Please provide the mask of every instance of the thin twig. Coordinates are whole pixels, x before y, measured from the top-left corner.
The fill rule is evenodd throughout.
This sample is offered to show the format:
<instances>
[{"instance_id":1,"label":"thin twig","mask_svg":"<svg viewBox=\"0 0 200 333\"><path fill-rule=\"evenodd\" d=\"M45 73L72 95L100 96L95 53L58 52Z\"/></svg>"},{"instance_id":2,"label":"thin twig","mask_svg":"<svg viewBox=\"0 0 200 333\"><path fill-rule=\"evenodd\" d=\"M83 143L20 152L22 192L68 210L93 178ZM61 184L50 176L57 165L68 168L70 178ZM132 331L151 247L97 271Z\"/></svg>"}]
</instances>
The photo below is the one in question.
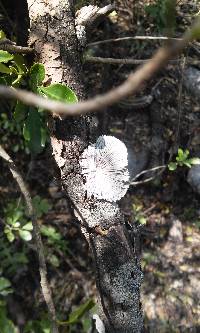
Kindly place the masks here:
<instances>
[{"instance_id":1,"label":"thin twig","mask_svg":"<svg viewBox=\"0 0 200 333\"><path fill-rule=\"evenodd\" d=\"M107 43L118 42L122 41L137 40L170 40L181 40L181 38L171 38L164 36L128 36L126 37L117 38L113 39L110 39L99 41L88 43L87 46L94 46Z\"/></svg>"},{"instance_id":2,"label":"thin twig","mask_svg":"<svg viewBox=\"0 0 200 333\"><path fill-rule=\"evenodd\" d=\"M132 65L137 65L144 64L150 61L152 59L141 59L123 58L108 58L102 57L86 56L84 60L85 62L94 63L113 64ZM198 65L200 64L200 60L197 59L187 58L187 64L194 65ZM171 65L172 64L176 65L180 63L183 60L181 59L173 59L175 60L170 60L167 62Z\"/></svg>"},{"instance_id":3,"label":"thin twig","mask_svg":"<svg viewBox=\"0 0 200 333\"><path fill-rule=\"evenodd\" d=\"M110 90L109 92L85 101L73 104L68 104L56 101L52 101L41 97L29 92L4 86L0 86L0 96L7 98L12 98L17 99L24 103L24 104L31 105L45 109L58 114L64 114L67 116L71 116L83 114L100 110L102 110L106 107L112 105L129 96L136 93L144 83L152 78L159 70L165 66L170 59L176 57L188 44L190 42L196 38L200 24L200 16L191 29L186 32L181 40L179 40L172 44L171 43L159 49L149 61L141 66L134 72L130 74L126 81L119 86Z\"/></svg>"},{"instance_id":4,"label":"thin twig","mask_svg":"<svg viewBox=\"0 0 200 333\"><path fill-rule=\"evenodd\" d=\"M13 161L0 144L0 155L8 164L9 168L23 195L25 200L29 216L31 219L33 226L33 233L37 249L39 260L39 268L41 281L40 282L43 295L45 301L49 312L49 317L51 321L51 325L52 333L58 333L58 329L56 321L56 314L50 287L47 278L47 271L44 253L44 250L39 227L34 211L30 194L24 181L21 175L17 169Z\"/></svg>"},{"instance_id":5,"label":"thin twig","mask_svg":"<svg viewBox=\"0 0 200 333\"><path fill-rule=\"evenodd\" d=\"M142 212L144 215L145 215L153 210L158 204L159 203L156 203L154 204Z\"/></svg>"},{"instance_id":6,"label":"thin twig","mask_svg":"<svg viewBox=\"0 0 200 333\"><path fill-rule=\"evenodd\" d=\"M90 26L101 17L105 16L111 13L115 8L115 6L110 4L101 8L100 8L97 6L92 5L86 6L83 7L76 12L76 25Z\"/></svg>"},{"instance_id":7,"label":"thin twig","mask_svg":"<svg viewBox=\"0 0 200 333\"><path fill-rule=\"evenodd\" d=\"M142 60L140 59L122 58L108 58L100 57L88 56L86 57L85 57L84 61L91 63L95 63L112 64L119 64L132 65L136 65L143 64L149 61L149 59Z\"/></svg>"},{"instance_id":8,"label":"thin twig","mask_svg":"<svg viewBox=\"0 0 200 333\"><path fill-rule=\"evenodd\" d=\"M153 100L153 96L151 95L147 95L139 97L131 96L130 97L120 101L118 104L118 107L122 109L130 110L135 109L139 109L147 107L151 104Z\"/></svg>"},{"instance_id":9,"label":"thin twig","mask_svg":"<svg viewBox=\"0 0 200 333\"><path fill-rule=\"evenodd\" d=\"M34 49L28 47L24 47L16 45L15 43L10 40L6 38L5 38L1 40L0 41L0 50L2 50L7 51L11 53L24 54L29 54L34 52Z\"/></svg>"},{"instance_id":10,"label":"thin twig","mask_svg":"<svg viewBox=\"0 0 200 333\"><path fill-rule=\"evenodd\" d=\"M157 175L159 175L161 172L157 174L156 176L153 176L140 181L132 182L131 185L138 186L136 185L141 185L149 182L153 180L157 177Z\"/></svg>"},{"instance_id":11,"label":"thin twig","mask_svg":"<svg viewBox=\"0 0 200 333\"><path fill-rule=\"evenodd\" d=\"M144 170L136 175L132 180L131 178L130 185L136 185L134 186L141 184L149 182L153 180L157 175L162 173L164 170L165 168L166 170L167 165L163 165L155 167L145 170ZM152 172L157 170L161 170L160 169L162 170L155 176L153 176L141 181L134 181L137 179L141 176L147 173Z\"/></svg>"}]
</instances>

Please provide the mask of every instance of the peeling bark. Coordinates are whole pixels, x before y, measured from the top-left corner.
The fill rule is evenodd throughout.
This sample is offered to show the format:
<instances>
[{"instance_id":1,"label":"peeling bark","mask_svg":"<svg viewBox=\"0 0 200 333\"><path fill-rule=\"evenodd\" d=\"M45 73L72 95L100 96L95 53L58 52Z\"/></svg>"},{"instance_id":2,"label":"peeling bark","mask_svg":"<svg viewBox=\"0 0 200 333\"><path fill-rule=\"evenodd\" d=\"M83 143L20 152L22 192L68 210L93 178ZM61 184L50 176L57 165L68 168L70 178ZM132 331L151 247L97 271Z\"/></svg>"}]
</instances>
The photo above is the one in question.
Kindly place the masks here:
<instances>
[{"instance_id":1,"label":"peeling bark","mask_svg":"<svg viewBox=\"0 0 200 333\"><path fill-rule=\"evenodd\" d=\"M130 243L123 216L117 204L104 201L87 198L83 185L83 177L80 170L79 159L81 154L91 141L95 141L94 129L91 117L83 117L63 119L56 117L51 120L51 141L53 154L60 171L62 185L73 206L82 226L83 231L90 244L96 266L97 286L100 296L102 311L102 319L106 328L106 333L139 333L142 329L142 317L140 307L140 293L141 275L140 266L134 249L134 245ZM29 46L34 47L37 54L36 60L44 64L46 71L46 81L65 83L72 88L80 99L86 98L86 92L83 85L80 53L74 25L74 17L72 1L56 0L41 1L37 0L28 0L30 23L30 31Z\"/></svg>"}]
</instances>

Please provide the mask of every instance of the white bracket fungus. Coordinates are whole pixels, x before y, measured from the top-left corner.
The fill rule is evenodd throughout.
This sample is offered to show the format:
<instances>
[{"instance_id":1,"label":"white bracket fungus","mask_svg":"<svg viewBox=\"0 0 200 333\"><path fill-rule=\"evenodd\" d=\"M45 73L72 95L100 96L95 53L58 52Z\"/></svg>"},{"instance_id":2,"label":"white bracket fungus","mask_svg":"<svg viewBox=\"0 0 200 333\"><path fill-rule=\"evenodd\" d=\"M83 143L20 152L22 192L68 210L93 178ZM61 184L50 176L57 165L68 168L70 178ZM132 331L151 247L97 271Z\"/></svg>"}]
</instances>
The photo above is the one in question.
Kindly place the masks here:
<instances>
[{"instance_id":1,"label":"white bracket fungus","mask_svg":"<svg viewBox=\"0 0 200 333\"><path fill-rule=\"evenodd\" d=\"M128 156L128 152L126 147L124 143L118 139L112 136L100 136L97 140L95 144L89 145L84 151L81 157L80 162L81 169L83 174L85 178L85 182L84 186L88 197L94 196L94 198L108 200L106 201L115 202L121 199L126 193L128 189L129 185Z\"/></svg>"}]
</instances>

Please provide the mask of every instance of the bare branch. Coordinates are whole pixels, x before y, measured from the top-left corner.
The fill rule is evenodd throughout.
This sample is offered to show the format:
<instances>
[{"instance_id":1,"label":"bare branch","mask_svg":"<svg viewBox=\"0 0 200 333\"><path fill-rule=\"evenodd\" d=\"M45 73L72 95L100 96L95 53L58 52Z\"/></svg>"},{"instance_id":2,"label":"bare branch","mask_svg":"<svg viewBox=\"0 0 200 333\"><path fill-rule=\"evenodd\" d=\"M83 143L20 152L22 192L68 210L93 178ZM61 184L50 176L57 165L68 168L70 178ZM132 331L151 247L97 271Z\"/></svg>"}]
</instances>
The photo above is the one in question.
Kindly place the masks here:
<instances>
[{"instance_id":1,"label":"bare branch","mask_svg":"<svg viewBox=\"0 0 200 333\"><path fill-rule=\"evenodd\" d=\"M94 24L95 21L100 18L107 15L112 12L115 8L114 5L112 5L110 4L101 8L91 5L82 7L81 9L76 12L76 25L82 25L88 27L89 27Z\"/></svg>"},{"instance_id":2,"label":"bare branch","mask_svg":"<svg viewBox=\"0 0 200 333\"><path fill-rule=\"evenodd\" d=\"M58 328L56 322L56 314L50 287L47 278L47 271L42 240L41 238L39 225L38 225L36 217L34 213L34 209L32 203L31 197L26 185L21 175L17 169L13 161L0 144L0 155L8 164L10 170L20 189L20 190L24 197L26 204L29 216L31 219L33 226L33 232L38 254L39 260L39 268L41 281L40 282L43 295L45 301L47 306L52 326L52 333L58 333Z\"/></svg>"},{"instance_id":3,"label":"bare branch","mask_svg":"<svg viewBox=\"0 0 200 333\"><path fill-rule=\"evenodd\" d=\"M200 19L199 17L191 29L184 34L182 39L175 43L171 43L159 49L152 58L146 63L138 68L134 73L130 74L126 81L119 86L110 90L109 92L85 101L74 104L67 104L60 102L53 101L43 98L32 93L17 89L10 88L5 86L0 86L0 96L7 98L12 98L17 99L28 105L37 106L55 113L64 114L67 116L73 116L101 110L106 107L112 105L129 96L136 93L144 83L152 78L159 70L165 66L170 59L178 55L188 44L197 37L195 35L199 28Z\"/></svg>"},{"instance_id":4,"label":"bare branch","mask_svg":"<svg viewBox=\"0 0 200 333\"><path fill-rule=\"evenodd\" d=\"M129 110L135 109L139 109L144 108L148 106L152 103L153 99L153 96L151 95L147 95L145 96L139 97L131 96L128 98L122 100L118 103L118 107L122 109Z\"/></svg>"},{"instance_id":5,"label":"bare branch","mask_svg":"<svg viewBox=\"0 0 200 333\"><path fill-rule=\"evenodd\" d=\"M6 38L0 40L0 50L9 51L7 52L22 54L26 54L33 53L34 51L34 49L28 47L24 47L16 45L15 43L10 40Z\"/></svg>"},{"instance_id":6,"label":"bare branch","mask_svg":"<svg viewBox=\"0 0 200 333\"><path fill-rule=\"evenodd\" d=\"M157 177L155 176L159 175L166 169L167 165L162 165L160 166L155 167L145 170L144 170L136 175L130 182L130 185L136 185L134 186L146 183L151 181ZM141 176L147 173L149 173L157 170L160 170L157 175L150 177L145 179L141 181L134 181L137 179Z\"/></svg>"},{"instance_id":7,"label":"bare branch","mask_svg":"<svg viewBox=\"0 0 200 333\"><path fill-rule=\"evenodd\" d=\"M133 65L145 64L146 63L150 61L152 59L141 59L123 58L106 58L102 57L86 56L84 60L87 62L92 63L114 64ZM199 65L200 63L200 61L195 59L187 58L187 63L189 63L191 65ZM176 59L174 60L170 60L167 62L171 65L172 64L176 65L180 63L181 63L182 59Z\"/></svg>"},{"instance_id":8,"label":"bare branch","mask_svg":"<svg viewBox=\"0 0 200 333\"><path fill-rule=\"evenodd\" d=\"M95 63L112 64L118 64L131 65L135 65L144 64L150 61L152 59L140 59L122 58L106 58L102 57L86 56L84 60L87 62L91 63ZM178 60L169 60L170 64L172 63L175 64L179 63L182 60L176 59Z\"/></svg>"},{"instance_id":9,"label":"bare branch","mask_svg":"<svg viewBox=\"0 0 200 333\"><path fill-rule=\"evenodd\" d=\"M181 38L171 38L164 36L126 36L128 37L123 37L119 38L111 39L104 40L90 43L87 44L87 46L94 46L102 44L110 43L115 42L125 41L134 40L162 40L166 41L175 40L181 40Z\"/></svg>"}]
</instances>

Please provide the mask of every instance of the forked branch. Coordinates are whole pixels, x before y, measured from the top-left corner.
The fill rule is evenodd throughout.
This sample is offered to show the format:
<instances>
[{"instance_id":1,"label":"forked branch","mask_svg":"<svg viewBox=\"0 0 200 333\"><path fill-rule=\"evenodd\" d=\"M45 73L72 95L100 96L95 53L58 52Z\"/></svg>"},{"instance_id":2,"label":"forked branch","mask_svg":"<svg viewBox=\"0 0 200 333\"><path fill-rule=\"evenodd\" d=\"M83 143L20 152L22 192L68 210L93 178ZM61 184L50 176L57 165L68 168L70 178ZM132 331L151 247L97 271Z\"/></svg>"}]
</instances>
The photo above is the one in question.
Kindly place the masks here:
<instances>
[{"instance_id":1,"label":"forked branch","mask_svg":"<svg viewBox=\"0 0 200 333\"><path fill-rule=\"evenodd\" d=\"M69 116L78 115L101 110L108 106L112 105L129 96L136 93L139 90L143 83L151 79L159 70L165 66L170 59L176 56L192 41L196 38L199 32L200 22L200 17L198 17L191 29L190 29L184 34L182 39L179 40L175 43L171 43L159 49L151 59L146 63L138 68L135 72L130 74L126 81L119 86L112 89L108 92L85 101L74 104L67 104L60 102L54 101L38 96L33 93L17 89L10 88L5 86L0 86L0 97L17 99L25 104L43 108L52 112Z\"/></svg>"}]
</instances>

